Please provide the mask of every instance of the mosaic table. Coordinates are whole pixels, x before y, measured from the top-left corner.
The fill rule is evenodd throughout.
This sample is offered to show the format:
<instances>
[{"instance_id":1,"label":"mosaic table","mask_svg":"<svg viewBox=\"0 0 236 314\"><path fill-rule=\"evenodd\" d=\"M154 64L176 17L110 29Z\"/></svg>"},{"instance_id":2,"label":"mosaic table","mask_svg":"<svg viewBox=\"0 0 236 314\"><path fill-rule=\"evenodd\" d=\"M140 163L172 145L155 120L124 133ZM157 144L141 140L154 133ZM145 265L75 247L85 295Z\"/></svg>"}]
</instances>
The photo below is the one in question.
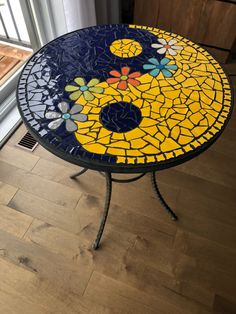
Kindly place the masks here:
<instances>
[{"instance_id":1,"label":"mosaic table","mask_svg":"<svg viewBox=\"0 0 236 314\"><path fill-rule=\"evenodd\" d=\"M156 171L180 164L196 156L210 146L222 132L228 121L232 110L231 91L227 77L219 63L207 52L196 44L178 35L154 28L132 25L105 25L78 30L60 37L49 43L32 56L24 68L18 84L18 106L23 120L31 133L41 145L56 155L84 169L70 178L76 178L88 169L97 170L106 177L107 191L104 211L97 237L94 244L94 249L98 248L105 224L111 198L112 182L125 183L135 181L150 172L154 189L162 203L173 219L178 218L165 201L159 191L155 175ZM112 173L140 173L127 181L113 178Z\"/></svg>"}]
</instances>

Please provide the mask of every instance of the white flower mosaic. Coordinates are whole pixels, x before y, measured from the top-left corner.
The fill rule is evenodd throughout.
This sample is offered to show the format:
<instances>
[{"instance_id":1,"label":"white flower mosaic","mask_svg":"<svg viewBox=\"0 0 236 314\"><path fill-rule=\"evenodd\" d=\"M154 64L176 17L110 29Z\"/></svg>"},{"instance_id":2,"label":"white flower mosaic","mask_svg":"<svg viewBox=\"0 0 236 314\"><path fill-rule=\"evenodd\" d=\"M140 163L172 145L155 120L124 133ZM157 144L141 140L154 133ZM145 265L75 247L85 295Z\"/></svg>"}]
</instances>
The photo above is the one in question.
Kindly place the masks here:
<instances>
[{"instance_id":1,"label":"white flower mosaic","mask_svg":"<svg viewBox=\"0 0 236 314\"><path fill-rule=\"evenodd\" d=\"M163 54L167 52L171 55L173 56L177 54L176 50L182 50L183 48L182 46L174 45L178 42L174 39L172 39L167 42L166 40L162 38L158 38L158 42L160 43L155 43L151 45L152 48L156 48L158 54Z\"/></svg>"},{"instance_id":2,"label":"white flower mosaic","mask_svg":"<svg viewBox=\"0 0 236 314\"><path fill-rule=\"evenodd\" d=\"M76 121L83 122L87 120L87 115L78 113L84 108L80 105L78 104L74 105L70 110L69 104L66 102L59 102L58 107L61 112L62 113L55 111L50 111L46 112L45 117L48 119L52 119L52 121L48 124L48 128L52 130L59 128L62 123L65 122L65 126L67 131L70 132L75 132L77 129L77 124L73 121Z\"/></svg>"}]
</instances>

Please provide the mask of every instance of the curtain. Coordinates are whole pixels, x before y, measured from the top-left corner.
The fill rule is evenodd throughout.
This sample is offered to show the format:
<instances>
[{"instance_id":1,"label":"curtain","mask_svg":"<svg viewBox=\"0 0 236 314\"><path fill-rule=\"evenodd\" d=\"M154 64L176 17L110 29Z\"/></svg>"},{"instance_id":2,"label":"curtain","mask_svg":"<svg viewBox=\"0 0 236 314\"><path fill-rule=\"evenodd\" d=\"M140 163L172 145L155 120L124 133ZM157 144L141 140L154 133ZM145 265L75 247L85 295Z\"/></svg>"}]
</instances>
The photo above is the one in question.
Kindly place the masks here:
<instances>
[{"instance_id":1,"label":"curtain","mask_svg":"<svg viewBox=\"0 0 236 314\"><path fill-rule=\"evenodd\" d=\"M41 45L43 45L59 36L72 31L86 27L96 25L95 0L30 0L38 30L41 40Z\"/></svg>"},{"instance_id":2,"label":"curtain","mask_svg":"<svg viewBox=\"0 0 236 314\"><path fill-rule=\"evenodd\" d=\"M94 0L63 0L63 2L65 17L67 27L67 31L70 32L74 30L83 28L96 25L96 21L95 6Z\"/></svg>"}]
</instances>

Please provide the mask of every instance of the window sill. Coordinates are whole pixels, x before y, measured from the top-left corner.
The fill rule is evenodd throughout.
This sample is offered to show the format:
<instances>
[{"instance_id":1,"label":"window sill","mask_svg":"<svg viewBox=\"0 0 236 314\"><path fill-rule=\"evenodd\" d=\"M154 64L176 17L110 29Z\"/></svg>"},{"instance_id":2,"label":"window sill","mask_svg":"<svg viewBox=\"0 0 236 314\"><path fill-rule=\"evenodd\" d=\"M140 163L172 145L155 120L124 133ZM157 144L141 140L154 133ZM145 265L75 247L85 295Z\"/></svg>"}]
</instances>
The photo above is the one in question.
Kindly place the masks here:
<instances>
[{"instance_id":1,"label":"window sill","mask_svg":"<svg viewBox=\"0 0 236 314\"><path fill-rule=\"evenodd\" d=\"M2 147L15 130L20 124L22 122L17 106L15 105L4 117L2 121L0 123L0 148Z\"/></svg>"}]
</instances>

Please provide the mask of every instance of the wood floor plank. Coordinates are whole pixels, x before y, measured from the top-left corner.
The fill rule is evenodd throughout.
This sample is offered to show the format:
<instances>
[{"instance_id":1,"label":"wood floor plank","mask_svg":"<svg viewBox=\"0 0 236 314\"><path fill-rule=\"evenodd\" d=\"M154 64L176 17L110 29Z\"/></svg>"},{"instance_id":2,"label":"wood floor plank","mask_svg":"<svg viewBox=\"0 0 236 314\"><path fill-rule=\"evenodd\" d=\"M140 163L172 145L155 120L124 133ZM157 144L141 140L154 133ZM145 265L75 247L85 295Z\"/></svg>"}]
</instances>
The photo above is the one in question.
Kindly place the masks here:
<instances>
[{"instance_id":1,"label":"wood floor plank","mask_svg":"<svg viewBox=\"0 0 236 314\"><path fill-rule=\"evenodd\" d=\"M132 245L125 253L120 264L115 271L109 267L107 267L105 263L99 263L100 256L98 256L96 265L95 266L96 271L116 280L134 288L139 289L151 296L157 297L169 303L177 308L181 309L182 313L193 313L208 312L212 306L214 294L211 292L199 286L193 285L187 281L182 281L176 280L172 274L166 272L157 259L155 265L147 265L146 261L139 258L134 253ZM162 253L161 248L159 245L159 253ZM164 270L162 272L158 269ZM146 254L145 250L143 253Z\"/></svg>"},{"instance_id":2,"label":"wood floor plank","mask_svg":"<svg viewBox=\"0 0 236 314\"><path fill-rule=\"evenodd\" d=\"M131 249L130 247L130 253L132 253L133 258L141 261L147 265L155 268L160 271L164 272L171 276L173 276L173 265L172 261L175 257L173 250L165 246L165 244L159 243L153 238L154 239L148 239L140 237L137 237L135 244Z\"/></svg>"},{"instance_id":3,"label":"wood floor plank","mask_svg":"<svg viewBox=\"0 0 236 314\"><path fill-rule=\"evenodd\" d=\"M71 304L69 299L65 292L63 293L62 289L59 289L55 286L49 286L48 282L38 278L37 274L29 271L7 261L1 258L0 259L1 288L1 290L11 295L11 297L19 301L17 302L18 306L21 305L21 309L24 310L24 302L28 305L31 310L31 313L40 313L50 314L57 313L62 314L66 313L71 314L84 313L88 313L88 309L82 307L83 304L78 296L74 297L73 304ZM9 274L11 274L10 279ZM77 306L77 309L74 308Z\"/></svg>"},{"instance_id":4,"label":"wood floor plank","mask_svg":"<svg viewBox=\"0 0 236 314\"><path fill-rule=\"evenodd\" d=\"M53 286L58 289L64 289L68 294L72 293L78 296L82 296L86 287L92 271L91 267L83 259L79 260L73 260L65 256L50 251L40 246L36 243L28 242L19 239L9 233L1 230L0 233L0 243L1 247L0 256L10 262L36 275L37 275L39 281L44 280L51 286Z\"/></svg>"},{"instance_id":5,"label":"wood floor plank","mask_svg":"<svg viewBox=\"0 0 236 314\"><path fill-rule=\"evenodd\" d=\"M96 236L97 230L91 225L87 226L76 235L57 228L42 221L36 219L31 225L24 237L25 240L31 242L36 243L41 246L46 248L54 253L63 255L75 260L86 259L93 266L93 259L97 252L91 250L92 243ZM126 232L126 233L115 230L108 225L106 229L107 231L105 235L104 234L103 248L107 253L111 254L114 259L118 257L122 258L121 252L125 252L128 247L132 246L136 239L136 235ZM107 239L113 240L113 247L109 241Z\"/></svg>"},{"instance_id":6,"label":"wood floor plank","mask_svg":"<svg viewBox=\"0 0 236 314\"><path fill-rule=\"evenodd\" d=\"M33 224L27 234L26 239L41 246L45 246L49 250L56 250L55 253L66 254L69 258L73 258L77 260L83 259L93 268L100 272L107 274L112 277L118 275L119 280L129 283L130 276L135 276L133 283L134 286L141 285L143 277L137 281L137 273L141 273L142 264L139 264L140 269L133 273L134 267L134 260L132 254L129 262L127 259L127 252L126 248L133 246L129 241L129 235L127 231L137 234L144 234L148 238L150 237L160 244L157 251L161 251L167 246L172 247L172 243L173 239L167 234L158 231L158 226L154 227L155 221L153 224L153 231L149 219L145 228L145 217L138 215L135 219L135 213L131 214L129 219L127 219L127 224L122 225L121 217L125 214L116 214L120 210L116 205L114 208L114 213L110 215L111 219L107 223L108 232L104 232L104 239L101 245L104 254L96 253L92 254L90 249L92 241L95 236L97 225L92 226L94 219L94 214L92 210L97 211L96 203L88 201L86 197L83 201L83 197L80 202L86 202L82 207L80 204L80 210L84 209L84 213L80 212L80 218L83 219L83 214L90 210L92 211L85 216L84 226L86 241L80 238L63 233L59 230L54 228L44 228L43 223ZM175 298L175 304L188 305L191 309L198 308L196 304L190 306L191 301L185 300L181 302L177 299L184 299L184 297L179 296ZM159 264L159 269L166 270L165 263L159 258L155 260L155 268ZM117 238L114 238L115 234L111 232L115 227L117 231L123 232L122 236L117 232ZM169 299L170 291L162 289L163 298L167 294ZM147 289L148 292L153 291L160 293L160 289ZM132 215L134 220L132 225L130 222ZM79 244L80 249L78 251L76 247ZM149 227L148 232L143 231ZM176 295L172 292L172 298ZM61 250L62 247L66 247L66 249ZM137 235L133 239L137 240ZM82 243L87 245L80 246ZM147 283L145 286L150 287ZM89 229L91 230L88 234Z\"/></svg>"},{"instance_id":7,"label":"wood floor plank","mask_svg":"<svg viewBox=\"0 0 236 314\"><path fill-rule=\"evenodd\" d=\"M206 238L202 236L198 236L190 232L187 232L182 230L178 230L177 234L175 239L174 248L183 253L187 255L192 256L197 259L198 262L201 267L206 268L214 269L217 271L224 272L230 274L236 278L236 253L235 246L231 249L216 242L211 241Z\"/></svg>"},{"instance_id":8,"label":"wood floor plank","mask_svg":"<svg viewBox=\"0 0 236 314\"><path fill-rule=\"evenodd\" d=\"M63 206L55 204L56 203L41 198L41 197L35 195L21 190L19 190L14 196L9 203L10 207L20 212L22 212L33 217L43 221L54 226L58 227L63 230L76 234L82 229L80 221L81 221L80 213L72 208L67 208Z\"/></svg>"},{"instance_id":9,"label":"wood floor plank","mask_svg":"<svg viewBox=\"0 0 236 314\"><path fill-rule=\"evenodd\" d=\"M15 194L17 192L18 188L14 186L6 184L0 181L0 204L2 204L7 205L12 198Z\"/></svg>"},{"instance_id":10,"label":"wood floor plank","mask_svg":"<svg viewBox=\"0 0 236 314\"><path fill-rule=\"evenodd\" d=\"M227 156L230 156L234 158L235 160L236 156L236 152L235 133L235 129L233 128L226 128L222 136L218 139L216 143L209 148L212 152L213 151L219 152Z\"/></svg>"},{"instance_id":11,"label":"wood floor plank","mask_svg":"<svg viewBox=\"0 0 236 314\"><path fill-rule=\"evenodd\" d=\"M70 175L74 173L78 172L83 168L77 167L77 169L73 171L68 165L60 164L58 162L46 160L41 158L39 161L32 170L32 173L39 175L49 180L51 180L57 182L62 182L66 185L67 181L69 186L75 186L74 182L73 180L69 180Z\"/></svg>"},{"instance_id":12,"label":"wood floor plank","mask_svg":"<svg viewBox=\"0 0 236 314\"><path fill-rule=\"evenodd\" d=\"M131 287L123 283L117 282L117 281L106 276L102 275L97 272L94 272L90 280L87 288L84 295L85 297L100 303L107 306L115 305L116 308L119 308L125 312L128 310L129 313L175 313L179 313L183 314L188 312L183 311L183 309L179 309L171 304L158 297L158 295L154 296L144 293L137 289ZM201 312L209 313L208 311Z\"/></svg>"},{"instance_id":13,"label":"wood floor plank","mask_svg":"<svg viewBox=\"0 0 236 314\"><path fill-rule=\"evenodd\" d=\"M9 207L4 205L0 205L0 230L3 229L10 233L11 233L20 238L23 236L29 227L33 220L34 219L30 216L20 213Z\"/></svg>"},{"instance_id":14,"label":"wood floor plank","mask_svg":"<svg viewBox=\"0 0 236 314\"><path fill-rule=\"evenodd\" d=\"M197 259L183 254L178 254L173 261L173 265L174 273L177 279L178 280L182 281L182 280L186 281L187 280L197 286L200 286L207 290L212 292L229 298L235 299L236 294L235 293L236 289L236 285L235 276L229 275L224 272L217 271L213 268L206 267L199 263Z\"/></svg>"},{"instance_id":15,"label":"wood floor plank","mask_svg":"<svg viewBox=\"0 0 236 314\"><path fill-rule=\"evenodd\" d=\"M235 205L235 201L231 199L227 199L227 203L221 200L218 200L212 197L208 197L204 195L193 190L189 193L188 189L181 189L178 198L176 207L178 211L182 216L187 215L191 217L199 217L203 219L209 220L209 224L213 220L226 224L226 225L235 226L236 216Z\"/></svg>"},{"instance_id":16,"label":"wood floor plank","mask_svg":"<svg viewBox=\"0 0 236 314\"><path fill-rule=\"evenodd\" d=\"M236 201L235 185L230 187L226 187L219 182L217 183L210 182L207 180L184 173L173 168L174 169L168 169L164 171L159 172L158 176L160 181L165 183L171 186L177 186L184 189L189 192L196 194L207 196L207 197L222 201L227 204L228 199L231 203Z\"/></svg>"},{"instance_id":17,"label":"wood floor plank","mask_svg":"<svg viewBox=\"0 0 236 314\"><path fill-rule=\"evenodd\" d=\"M114 225L119 231L130 232L139 236L148 237L156 237L157 241L165 242L165 246L171 247L173 242L173 236L175 235L177 226L169 217L161 207L159 206L155 208L155 203L150 202L143 212L133 209L127 205L125 207L120 205L112 204L110 210L109 209L108 223ZM81 228L85 228L87 226L92 224L95 228L99 225L103 210L104 200L89 194L83 194L76 207L77 214L80 218ZM150 213L149 208L153 205L156 211L155 219L150 217Z\"/></svg>"},{"instance_id":18,"label":"wood floor plank","mask_svg":"<svg viewBox=\"0 0 236 314\"><path fill-rule=\"evenodd\" d=\"M138 290L129 287L123 284L117 283L113 280L105 276L95 272L92 276L90 280L89 284L85 292L85 297L91 300L99 303L108 307L113 307L117 308L124 313L142 313L153 314L157 312L153 309L150 303L146 301L144 304L139 298L140 294ZM165 313L159 307L159 314Z\"/></svg>"},{"instance_id":19,"label":"wood floor plank","mask_svg":"<svg viewBox=\"0 0 236 314\"><path fill-rule=\"evenodd\" d=\"M157 268L146 264L138 259L134 259L131 251L126 255L125 262L125 270L127 269L126 273L121 275L120 272L117 276L119 280L129 282L129 284L133 283L137 287L141 287L146 293L153 294L157 294L161 296L169 302L175 304L175 306L180 307L185 310L187 309L191 313L195 311L199 311L203 306L203 309L210 310L212 307L214 296L214 291L208 289L197 283L189 281L188 278L178 278L174 275L170 275L164 272L159 271Z\"/></svg>"},{"instance_id":20,"label":"wood floor plank","mask_svg":"<svg viewBox=\"0 0 236 314\"><path fill-rule=\"evenodd\" d=\"M22 149L15 147L13 147L6 145L1 149L0 154L0 160L19 168L26 170L31 170L39 160L39 157L35 156L32 154Z\"/></svg>"},{"instance_id":21,"label":"wood floor plank","mask_svg":"<svg viewBox=\"0 0 236 314\"><path fill-rule=\"evenodd\" d=\"M127 204L136 211L143 214L146 213L146 215L154 219L158 219L159 216L164 216L167 222L169 218L160 205L160 203L153 191L151 185L150 176L147 175L147 177L136 182L129 184L129 188L127 191L127 186L122 184L114 184L113 189L111 202L120 206L127 208ZM74 173L69 168L41 158L32 171L36 174L45 178L76 189L86 194L104 197L105 191L105 180L97 171L88 171L76 180L72 180L69 176ZM161 182L160 187L161 191L168 201L171 206L175 207L179 191L178 186L174 187ZM138 191L139 196L137 199L137 192Z\"/></svg>"},{"instance_id":22,"label":"wood floor plank","mask_svg":"<svg viewBox=\"0 0 236 314\"><path fill-rule=\"evenodd\" d=\"M235 160L232 156L233 155L227 155L227 156L222 152L220 152L212 150L207 150L204 154L200 154L197 158L200 164L199 167L204 165L206 166L207 165L209 169L213 169L219 171L220 173L223 172L227 174L231 174L235 176L236 175Z\"/></svg>"},{"instance_id":23,"label":"wood floor plank","mask_svg":"<svg viewBox=\"0 0 236 314\"><path fill-rule=\"evenodd\" d=\"M227 299L219 295L216 295L215 298L213 308L213 313L216 314L232 314L236 313L236 302Z\"/></svg>"},{"instance_id":24,"label":"wood floor plank","mask_svg":"<svg viewBox=\"0 0 236 314\"><path fill-rule=\"evenodd\" d=\"M195 217L191 215L180 215L180 218L178 222L178 227L180 228L204 237L207 239L214 241L228 248L235 248L236 234L236 227L234 226L226 225L220 222L214 220L202 218L196 215Z\"/></svg>"},{"instance_id":25,"label":"wood floor plank","mask_svg":"<svg viewBox=\"0 0 236 314\"><path fill-rule=\"evenodd\" d=\"M82 177L77 180L72 180L69 178L71 174L78 172L82 169L78 167L74 172L68 166L68 164L62 165L54 161L51 161L41 158L32 170L32 172L45 178L57 182L59 182L72 187L79 186L81 185L81 189L83 189L83 192L92 194L93 193L97 193L101 194L100 186L105 182L104 178L96 171L89 170ZM149 195L155 197L152 189L150 180L150 176L148 174L144 178L137 182L129 183L129 190L134 193L136 193L138 189L142 194L146 193ZM114 192L122 192L127 189L124 185L114 184L115 190ZM178 187L172 189L170 193L171 199L176 198L178 193ZM124 179L128 177L132 177L132 175L126 174L114 174L115 177L122 179ZM142 184L139 183L142 182Z\"/></svg>"},{"instance_id":26,"label":"wood floor plank","mask_svg":"<svg viewBox=\"0 0 236 314\"><path fill-rule=\"evenodd\" d=\"M1 180L5 183L18 187L26 192L29 192L36 195L62 206L74 208L76 205L81 195L79 191L45 179L41 177L37 176L19 168L13 166L7 163L0 161L1 176Z\"/></svg>"},{"instance_id":27,"label":"wood floor plank","mask_svg":"<svg viewBox=\"0 0 236 314\"><path fill-rule=\"evenodd\" d=\"M4 291L9 289L5 287L1 286L0 287L0 309L1 313L16 314L22 313L27 314L32 314L32 312L35 314L53 314L50 310L40 306L40 304L33 304L30 302L25 298L16 294Z\"/></svg>"},{"instance_id":28,"label":"wood floor plank","mask_svg":"<svg viewBox=\"0 0 236 314\"><path fill-rule=\"evenodd\" d=\"M84 292L91 275L91 267L83 260L69 259L64 256L53 253L40 247L36 244L23 241L4 231L0 231L0 265L7 263L9 269L13 268L14 272L8 271L5 275L3 266L0 271L1 280L0 287L0 298L1 296L1 289L11 297L2 299L3 306L0 301L0 311L13 297L16 303L10 302L16 306L11 308L13 313L21 314L25 306L21 304L25 302L31 310L30 314L34 313L66 313L70 314L87 313L104 313L121 313L117 311L111 311L100 305L81 298ZM28 277L33 278L31 284L26 280ZM22 277L18 279L15 278L15 267L17 271L17 276ZM18 286L13 285L16 279L18 282ZM3 284L2 280L6 280L7 286ZM40 312L40 307L43 303L43 310ZM25 272L32 274L25 277ZM34 308L38 308L38 312L34 312ZM20 293L23 288L24 292Z\"/></svg>"},{"instance_id":29,"label":"wood floor plank","mask_svg":"<svg viewBox=\"0 0 236 314\"><path fill-rule=\"evenodd\" d=\"M45 222L35 219L28 231L25 235L24 240L34 243L46 248L54 253L69 257L71 259L76 257L80 252L80 246L82 246L82 242L79 236L73 234L62 230L55 227Z\"/></svg>"},{"instance_id":30,"label":"wood floor plank","mask_svg":"<svg viewBox=\"0 0 236 314\"><path fill-rule=\"evenodd\" d=\"M221 153L213 151L207 151L206 153L199 156L199 157L178 166L175 169L184 173L197 177L201 178L210 182L216 183L220 183L227 187L233 187L236 179L236 171L234 165L236 159L229 157L224 157L224 162L222 163L223 157Z\"/></svg>"},{"instance_id":31,"label":"wood floor plank","mask_svg":"<svg viewBox=\"0 0 236 314\"><path fill-rule=\"evenodd\" d=\"M38 145L36 149L35 149L33 153L34 155L39 157L44 160L47 160L54 163L71 169L72 173L79 171L79 166L76 165L68 162L60 158L55 155L54 155L48 151L40 145Z\"/></svg>"}]
</instances>

